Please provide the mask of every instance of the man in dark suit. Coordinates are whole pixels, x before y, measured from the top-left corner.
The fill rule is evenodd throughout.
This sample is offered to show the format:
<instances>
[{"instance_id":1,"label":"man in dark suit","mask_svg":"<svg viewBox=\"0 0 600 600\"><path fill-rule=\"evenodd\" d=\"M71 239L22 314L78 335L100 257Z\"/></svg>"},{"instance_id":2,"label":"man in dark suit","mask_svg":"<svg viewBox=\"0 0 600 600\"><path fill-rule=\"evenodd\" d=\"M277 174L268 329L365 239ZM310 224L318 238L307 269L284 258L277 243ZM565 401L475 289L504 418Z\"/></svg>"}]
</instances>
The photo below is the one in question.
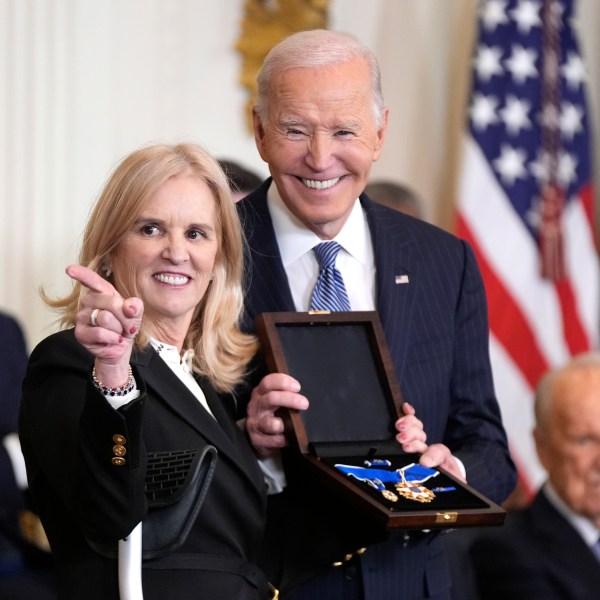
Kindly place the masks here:
<instances>
[{"instance_id":1,"label":"man in dark suit","mask_svg":"<svg viewBox=\"0 0 600 600\"><path fill-rule=\"evenodd\" d=\"M528 508L509 514L503 529L482 533L470 549L482 600L508 599L515 600L592 600L598 598L600 587L600 440L600 354L591 353L578 356L565 366L550 372L539 383L535 402L536 424L534 435L538 456L549 477Z\"/></svg>"},{"instance_id":2,"label":"man in dark suit","mask_svg":"<svg viewBox=\"0 0 600 600\"><path fill-rule=\"evenodd\" d=\"M246 301L246 326L251 329L256 316L266 311L308 311L319 269L312 249L323 240L334 240L342 246L335 263L343 278L352 310L378 310L405 400L413 405L428 437L421 458L422 465L443 467L499 503L514 487L515 476L495 396L488 354L487 310L483 286L473 253L466 243L427 223L373 203L363 194L373 162L380 157L389 113L383 103L377 61L371 52L348 35L320 30L294 34L271 51L258 78L259 98L254 111L255 138L262 158L268 163L272 178L237 205L248 239L250 262ZM332 547L348 524L334 532L335 514L322 512L318 527L299 512L310 501L309 494L296 503L287 490L271 497L273 530L285 544L270 540L266 547L266 563L281 558L276 580L287 590L286 574L295 570L296 582L310 578L287 597L336 599L425 598L450 598L448 567L439 535L433 533L399 534L372 545L337 568L307 566L304 573L299 563ZM303 410L309 403L300 393L300 383L282 374L270 374L254 388L248 407L246 429L260 456L277 464L276 450L286 445L282 421L274 414L280 406ZM403 444L407 432L399 431L397 439ZM274 490L281 490L286 483L282 477Z\"/></svg>"},{"instance_id":3,"label":"man in dark suit","mask_svg":"<svg viewBox=\"0 0 600 600\"><path fill-rule=\"evenodd\" d=\"M20 449L16 432L21 385L25 372L28 357L23 333L19 324L16 320L7 314L0 313L0 441L0 475L2 484L0 494L0 514L2 518L0 532L6 535L8 530L12 530L9 521L16 527L18 513L23 507L23 495L18 483L19 475L18 470ZM2 558L6 559L7 555L3 553ZM24 464L22 464L22 471L24 476Z\"/></svg>"},{"instance_id":4,"label":"man in dark suit","mask_svg":"<svg viewBox=\"0 0 600 600\"><path fill-rule=\"evenodd\" d=\"M15 318L5 313L0 313L0 543L0 599L20 597L36 600L48 600L55 597L52 566L49 553L44 550L46 540L36 515L29 510L26 492L27 486L26 475L17 432L17 423L21 386L27 364L28 354L22 328ZM25 523L32 526L24 529Z\"/></svg>"}]
</instances>

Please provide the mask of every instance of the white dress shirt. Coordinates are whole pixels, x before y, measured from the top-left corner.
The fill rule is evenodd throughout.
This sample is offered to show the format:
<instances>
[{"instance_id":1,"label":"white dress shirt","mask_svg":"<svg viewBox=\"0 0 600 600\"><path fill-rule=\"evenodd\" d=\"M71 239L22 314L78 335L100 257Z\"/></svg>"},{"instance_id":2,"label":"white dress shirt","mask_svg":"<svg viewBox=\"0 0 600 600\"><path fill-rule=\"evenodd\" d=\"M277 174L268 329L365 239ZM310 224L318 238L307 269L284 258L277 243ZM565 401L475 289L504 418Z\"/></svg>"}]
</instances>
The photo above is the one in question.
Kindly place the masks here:
<instances>
[{"instance_id":1,"label":"white dress shirt","mask_svg":"<svg viewBox=\"0 0 600 600\"><path fill-rule=\"evenodd\" d=\"M302 312L309 310L313 290L319 275L319 266L312 249L323 241L313 232L309 230L286 207L277 189L273 183L268 190L267 201L272 220L276 238L296 310ZM334 240L340 244L341 248L336 260L336 266L342 275L352 310L359 311L368 311L375 310L375 266L373 249L369 228L359 200L357 198L349 217ZM286 479L281 462L280 454L276 453L272 458L259 461L270 494L282 492L286 485Z\"/></svg>"},{"instance_id":2,"label":"white dress shirt","mask_svg":"<svg viewBox=\"0 0 600 600\"><path fill-rule=\"evenodd\" d=\"M319 274L319 266L312 249L322 241L315 233L307 229L287 208L281 198L275 185L269 187L267 201L284 268L286 272L296 310L301 311L309 310L311 296ZM334 240L342 247L336 259L336 266L342 275L352 311L375 311L375 263L371 237L366 218L357 198L346 222Z\"/></svg>"},{"instance_id":3,"label":"white dress shirt","mask_svg":"<svg viewBox=\"0 0 600 600\"><path fill-rule=\"evenodd\" d=\"M594 524L588 519L576 513L567 506L564 501L560 498L550 482L546 481L542 490L549 502L554 506L580 535L588 547L593 548L600 536L600 532Z\"/></svg>"},{"instance_id":4,"label":"white dress shirt","mask_svg":"<svg viewBox=\"0 0 600 600\"><path fill-rule=\"evenodd\" d=\"M193 356L193 351L187 350L181 358L177 347L162 342L150 337L150 343L157 352L161 358L173 372L186 386L210 415L214 417L203 392L193 375L191 363ZM112 396L105 396L110 405L116 410L139 397L139 390L136 386L129 394L120 397Z\"/></svg>"}]
</instances>

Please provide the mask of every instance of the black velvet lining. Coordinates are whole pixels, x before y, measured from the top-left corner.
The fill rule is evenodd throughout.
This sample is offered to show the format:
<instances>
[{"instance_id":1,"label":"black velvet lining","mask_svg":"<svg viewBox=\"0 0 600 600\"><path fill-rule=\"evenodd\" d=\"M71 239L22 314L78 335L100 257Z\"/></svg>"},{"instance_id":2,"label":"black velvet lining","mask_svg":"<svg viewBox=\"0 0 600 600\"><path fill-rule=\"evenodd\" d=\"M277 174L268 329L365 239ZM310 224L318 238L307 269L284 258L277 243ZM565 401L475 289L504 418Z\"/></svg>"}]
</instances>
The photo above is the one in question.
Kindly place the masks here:
<instances>
[{"instance_id":1,"label":"black velvet lining","mask_svg":"<svg viewBox=\"0 0 600 600\"><path fill-rule=\"evenodd\" d=\"M337 443L341 442L368 443L393 439L396 411L391 391L384 388L382 371L376 358L378 350L375 341L368 333L364 325L355 323L342 324L276 325L288 367L288 372L301 383L303 393L309 400L311 408L301 413L308 440L314 443L326 442Z\"/></svg>"}]
</instances>

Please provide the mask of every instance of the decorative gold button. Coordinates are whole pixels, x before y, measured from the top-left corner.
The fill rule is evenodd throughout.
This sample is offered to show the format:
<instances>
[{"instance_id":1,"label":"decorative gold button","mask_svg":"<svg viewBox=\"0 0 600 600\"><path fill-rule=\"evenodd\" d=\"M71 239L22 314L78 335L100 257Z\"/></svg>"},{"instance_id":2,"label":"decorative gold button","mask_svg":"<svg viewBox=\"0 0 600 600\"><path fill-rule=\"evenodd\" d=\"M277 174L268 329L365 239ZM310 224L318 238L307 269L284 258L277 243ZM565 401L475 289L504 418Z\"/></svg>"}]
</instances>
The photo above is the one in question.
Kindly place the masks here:
<instances>
[{"instance_id":1,"label":"decorative gold button","mask_svg":"<svg viewBox=\"0 0 600 600\"><path fill-rule=\"evenodd\" d=\"M123 435L119 434L114 434L116 435L113 435L112 439L115 443L116 444L122 445L126 444L126 439Z\"/></svg>"},{"instance_id":2,"label":"decorative gold button","mask_svg":"<svg viewBox=\"0 0 600 600\"><path fill-rule=\"evenodd\" d=\"M116 466L121 466L125 465L126 462L125 459L119 456L116 456L111 459L112 464Z\"/></svg>"},{"instance_id":3,"label":"decorative gold button","mask_svg":"<svg viewBox=\"0 0 600 600\"><path fill-rule=\"evenodd\" d=\"M333 568L334 567L339 567L343 565L343 562L339 561L336 561L332 563Z\"/></svg>"},{"instance_id":4,"label":"decorative gold button","mask_svg":"<svg viewBox=\"0 0 600 600\"><path fill-rule=\"evenodd\" d=\"M360 555L364 554L367 550L367 548L365 547L363 547L356 550L356 554L359 555Z\"/></svg>"},{"instance_id":5,"label":"decorative gold button","mask_svg":"<svg viewBox=\"0 0 600 600\"><path fill-rule=\"evenodd\" d=\"M349 553L344 556L344 560L345 562L349 561L353 558L353 554Z\"/></svg>"},{"instance_id":6,"label":"decorative gold button","mask_svg":"<svg viewBox=\"0 0 600 600\"><path fill-rule=\"evenodd\" d=\"M113 448L113 453L117 456L125 456L127 452L126 448L124 446L120 445L114 445Z\"/></svg>"}]
</instances>

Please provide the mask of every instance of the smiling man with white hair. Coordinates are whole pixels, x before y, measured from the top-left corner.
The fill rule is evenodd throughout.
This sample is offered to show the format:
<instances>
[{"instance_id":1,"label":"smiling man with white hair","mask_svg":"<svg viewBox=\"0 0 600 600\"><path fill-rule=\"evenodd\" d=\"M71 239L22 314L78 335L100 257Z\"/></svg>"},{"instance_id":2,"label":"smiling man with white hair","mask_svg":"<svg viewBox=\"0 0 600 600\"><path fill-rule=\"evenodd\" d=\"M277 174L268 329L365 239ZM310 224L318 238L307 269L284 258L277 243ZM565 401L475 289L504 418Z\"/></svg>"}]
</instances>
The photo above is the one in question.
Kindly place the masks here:
<instances>
[{"instance_id":1,"label":"smiling man with white hair","mask_svg":"<svg viewBox=\"0 0 600 600\"><path fill-rule=\"evenodd\" d=\"M497 405L488 354L487 306L480 273L469 245L435 226L372 202L364 193L373 163L381 156L388 120L376 57L369 49L347 34L320 29L296 33L272 48L258 77L259 98L253 114L256 144L273 177L237 205L248 240L249 271L245 326L252 331L255 317L265 312L323 310L331 298L330 310L378 311L405 401L403 417L390 424L403 451L419 453L421 466L445 468L497 503L505 499L515 484L515 475ZM399 598L447 600L451 596L449 571L440 536L433 532L403 532L376 543L357 534L358 522L342 518L343 505L330 506L310 485L295 485L278 407L304 410L316 399L302 396L301 383L282 373L270 373L254 387L247 407L246 430L259 456L275 460L282 447L289 487L271 496L264 566L284 598L325 598L332 600Z\"/></svg>"}]
</instances>

